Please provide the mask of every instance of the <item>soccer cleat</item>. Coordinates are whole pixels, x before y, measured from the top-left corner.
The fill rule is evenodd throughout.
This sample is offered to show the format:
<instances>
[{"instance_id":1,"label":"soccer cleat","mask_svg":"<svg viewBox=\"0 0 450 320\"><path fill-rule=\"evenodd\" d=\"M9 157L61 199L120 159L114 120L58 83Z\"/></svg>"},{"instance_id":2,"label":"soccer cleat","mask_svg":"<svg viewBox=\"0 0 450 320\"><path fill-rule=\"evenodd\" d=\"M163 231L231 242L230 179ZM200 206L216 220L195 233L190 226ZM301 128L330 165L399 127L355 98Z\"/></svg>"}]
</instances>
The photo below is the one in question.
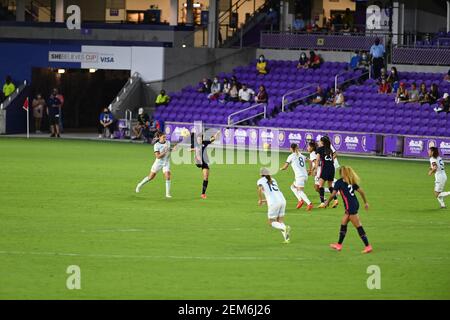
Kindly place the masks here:
<instances>
[{"instance_id":1,"label":"soccer cleat","mask_svg":"<svg viewBox=\"0 0 450 320\"><path fill-rule=\"evenodd\" d=\"M311 211L313 208L313 204L312 203L308 205L306 209L306 211Z\"/></svg>"},{"instance_id":2,"label":"soccer cleat","mask_svg":"<svg viewBox=\"0 0 450 320\"><path fill-rule=\"evenodd\" d=\"M339 202L338 200L334 200L332 207L332 208L336 208L338 206Z\"/></svg>"},{"instance_id":3,"label":"soccer cleat","mask_svg":"<svg viewBox=\"0 0 450 320\"><path fill-rule=\"evenodd\" d=\"M326 208L325 203L322 202L318 207L319 208Z\"/></svg>"},{"instance_id":4,"label":"soccer cleat","mask_svg":"<svg viewBox=\"0 0 450 320\"><path fill-rule=\"evenodd\" d=\"M284 240L283 243L285 244L289 244L290 242L290 240L288 239L286 240Z\"/></svg>"},{"instance_id":5,"label":"soccer cleat","mask_svg":"<svg viewBox=\"0 0 450 320\"><path fill-rule=\"evenodd\" d=\"M171 198L173 197L169 194L166 194L166 198Z\"/></svg>"},{"instance_id":6,"label":"soccer cleat","mask_svg":"<svg viewBox=\"0 0 450 320\"><path fill-rule=\"evenodd\" d=\"M201 198L203 199L207 199L207 198L206 194L201 194Z\"/></svg>"},{"instance_id":7,"label":"soccer cleat","mask_svg":"<svg viewBox=\"0 0 450 320\"><path fill-rule=\"evenodd\" d=\"M299 201L298 202L296 208L299 209L303 206L304 202L305 201L301 200Z\"/></svg>"},{"instance_id":8,"label":"soccer cleat","mask_svg":"<svg viewBox=\"0 0 450 320\"><path fill-rule=\"evenodd\" d=\"M285 237L285 241L289 242L290 240L290 234L291 228L290 226L286 226Z\"/></svg>"},{"instance_id":9,"label":"soccer cleat","mask_svg":"<svg viewBox=\"0 0 450 320\"><path fill-rule=\"evenodd\" d=\"M364 250L361 252L365 254L368 253L372 252L373 249L372 249L371 245L367 245L369 246L366 246Z\"/></svg>"},{"instance_id":10,"label":"soccer cleat","mask_svg":"<svg viewBox=\"0 0 450 320\"><path fill-rule=\"evenodd\" d=\"M448 207L444 206L441 206L440 209L446 209Z\"/></svg>"},{"instance_id":11,"label":"soccer cleat","mask_svg":"<svg viewBox=\"0 0 450 320\"><path fill-rule=\"evenodd\" d=\"M140 192L140 187L139 183L136 187L135 192L138 193Z\"/></svg>"},{"instance_id":12,"label":"soccer cleat","mask_svg":"<svg viewBox=\"0 0 450 320\"><path fill-rule=\"evenodd\" d=\"M342 249L342 244L336 243L332 243L331 245L330 243L330 248L331 248L337 251L341 251Z\"/></svg>"}]
</instances>

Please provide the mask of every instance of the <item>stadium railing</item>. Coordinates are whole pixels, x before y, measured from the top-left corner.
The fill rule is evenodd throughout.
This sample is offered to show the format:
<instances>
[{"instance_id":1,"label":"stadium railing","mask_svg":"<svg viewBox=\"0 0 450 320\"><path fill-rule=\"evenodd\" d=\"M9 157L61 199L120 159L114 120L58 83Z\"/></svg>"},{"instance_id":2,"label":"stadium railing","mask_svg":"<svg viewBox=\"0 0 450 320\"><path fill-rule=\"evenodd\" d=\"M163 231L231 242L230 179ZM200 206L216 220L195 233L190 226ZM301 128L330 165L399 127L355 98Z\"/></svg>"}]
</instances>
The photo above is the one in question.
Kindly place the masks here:
<instances>
[{"instance_id":1,"label":"stadium railing","mask_svg":"<svg viewBox=\"0 0 450 320\"><path fill-rule=\"evenodd\" d=\"M263 115L265 119L267 116L267 103L258 103L247 108L237 111L233 113L228 116L228 125L235 125L242 122L247 121L260 116ZM233 121L233 117L242 113L244 113L258 108L263 105L263 111L249 116L243 119L239 119L238 121Z\"/></svg>"},{"instance_id":2,"label":"stadium railing","mask_svg":"<svg viewBox=\"0 0 450 320\"><path fill-rule=\"evenodd\" d=\"M27 86L27 82L25 79L24 82L18 87L17 87L15 91L3 101L0 105L0 110L4 110L5 109L13 102L16 97L20 95L20 94Z\"/></svg>"},{"instance_id":3,"label":"stadium railing","mask_svg":"<svg viewBox=\"0 0 450 320\"><path fill-rule=\"evenodd\" d=\"M302 101L314 95L316 93L308 93L288 102L286 98L293 95L297 93L313 87L315 87L319 84L316 83L315 84L311 84L298 89L296 89L289 91L282 96L282 102L281 111L284 112L287 106L292 104L298 102Z\"/></svg>"}]
</instances>

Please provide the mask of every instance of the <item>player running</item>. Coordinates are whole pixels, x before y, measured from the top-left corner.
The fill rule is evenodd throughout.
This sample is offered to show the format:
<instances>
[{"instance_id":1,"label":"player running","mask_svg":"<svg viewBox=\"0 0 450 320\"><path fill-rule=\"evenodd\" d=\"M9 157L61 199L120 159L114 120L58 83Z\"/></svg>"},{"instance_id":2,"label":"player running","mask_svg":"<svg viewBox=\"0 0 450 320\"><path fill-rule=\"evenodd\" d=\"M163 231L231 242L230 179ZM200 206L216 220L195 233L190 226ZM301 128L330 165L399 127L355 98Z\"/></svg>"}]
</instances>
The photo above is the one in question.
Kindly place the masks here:
<instances>
[{"instance_id":1,"label":"player running","mask_svg":"<svg viewBox=\"0 0 450 320\"><path fill-rule=\"evenodd\" d=\"M447 176L445 170L444 163L443 159L439 155L439 151L437 147L429 147L430 164L431 166L428 172L429 177L434 173L435 177L435 185L434 192L437 199L440 205L441 209L447 208L444 201L443 198L450 195L450 192L444 192L445 185L447 180Z\"/></svg>"},{"instance_id":2,"label":"player running","mask_svg":"<svg viewBox=\"0 0 450 320\"><path fill-rule=\"evenodd\" d=\"M175 148L175 147L171 149L170 141L167 140L164 132L160 132L157 134L158 140L154 145L154 153L156 158L151 168L149 175L144 178L136 187L136 193L139 193L141 188L147 183L154 179L157 173L162 169L166 182L166 198L171 198L170 189L171 183L170 160L170 154Z\"/></svg>"},{"instance_id":3,"label":"player running","mask_svg":"<svg viewBox=\"0 0 450 320\"><path fill-rule=\"evenodd\" d=\"M331 148L331 143L328 137L322 137L320 140L319 147L316 152L315 169L317 175L317 170L320 170L319 181L319 192L321 203L318 208L326 208L324 203L325 199L325 192L324 187L325 181L328 185L329 192L333 194L333 183L335 174L334 157L333 151ZM338 204L336 194L332 197L336 198L332 206L334 209Z\"/></svg>"},{"instance_id":4,"label":"player running","mask_svg":"<svg viewBox=\"0 0 450 320\"><path fill-rule=\"evenodd\" d=\"M196 141L194 141L194 133L191 134L191 151L195 151L195 156L196 166L202 169L203 179L201 199L207 199L206 192L208 186L209 172L210 168L208 162L209 161L207 153L205 149L219 137L220 131L218 131L215 135L210 138L210 140L203 140L203 134L198 135Z\"/></svg>"},{"instance_id":5,"label":"player running","mask_svg":"<svg viewBox=\"0 0 450 320\"><path fill-rule=\"evenodd\" d=\"M312 203L307 196L304 191L305 184L308 179L308 172L306 168L306 163L310 161L300 152L297 144L293 143L290 148L291 153L288 157L283 167L280 168L280 170L285 170L291 165L295 175L295 179L291 187L292 191L298 200L297 207L295 208L300 209L306 201L307 206L306 211L311 211L313 207Z\"/></svg>"},{"instance_id":6,"label":"player running","mask_svg":"<svg viewBox=\"0 0 450 320\"><path fill-rule=\"evenodd\" d=\"M336 181L334 190L333 190L329 199L325 202L325 206L327 206L336 194L339 191L343 199L345 207L345 213L342 219L341 224L338 242L330 244L331 248L341 252L342 248L342 244L346 235L348 222L351 221L354 226L357 230L359 235L365 246L365 248L361 253L370 253L372 249L360 220L358 213L359 207L359 203L355 193L356 191L360 193L365 205L365 209L368 210L369 206L365 193L358 185L360 180L358 176L351 167L341 166L340 171L341 179Z\"/></svg>"},{"instance_id":7,"label":"player running","mask_svg":"<svg viewBox=\"0 0 450 320\"><path fill-rule=\"evenodd\" d=\"M277 184L276 180L272 178L268 169L266 168L261 168L260 172L261 178L257 181L258 201L258 205L262 205L263 203L267 203L268 209L268 221L271 226L276 229L280 230L282 234L284 239L284 243L289 243L290 239L290 226L286 226L284 223L285 210L286 206L286 201L284 197Z\"/></svg>"}]
</instances>

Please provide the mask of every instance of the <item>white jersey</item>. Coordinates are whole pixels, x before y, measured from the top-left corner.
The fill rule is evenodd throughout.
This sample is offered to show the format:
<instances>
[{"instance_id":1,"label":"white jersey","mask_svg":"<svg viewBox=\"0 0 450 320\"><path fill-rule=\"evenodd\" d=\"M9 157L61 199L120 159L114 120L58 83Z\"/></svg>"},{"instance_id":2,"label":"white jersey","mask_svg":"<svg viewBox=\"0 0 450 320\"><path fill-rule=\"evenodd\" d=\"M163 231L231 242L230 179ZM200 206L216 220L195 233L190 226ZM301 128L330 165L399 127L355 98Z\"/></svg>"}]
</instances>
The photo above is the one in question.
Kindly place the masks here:
<instances>
[{"instance_id":1,"label":"white jersey","mask_svg":"<svg viewBox=\"0 0 450 320\"><path fill-rule=\"evenodd\" d=\"M288 156L286 163L290 164L291 165L296 177L304 177L308 176L308 174L306 168L306 158L303 154L299 153L293 153Z\"/></svg>"},{"instance_id":2,"label":"white jersey","mask_svg":"<svg viewBox=\"0 0 450 320\"><path fill-rule=\"evenodd\" d=\"M154 147L154 151L155 153L157 152L162 153L167 151L170 150L170 141L167 140L164 144L160 143L159 141L155 143ZM169 151L165 156L159 159L157 158L155 161L155 163L160 164L165 164L169 163L170 153Z\"/></svg>"},{"instance_id":3,"label":"white jersey","mask_svg":"<svg viewBox=\"0 0 450 320\"><path fill-rule=\"evenodd\" d=\"M265 197L267 201L267 205L270 206L285 202L287 202L286 201L282 193L279 188L277 183L275 179L272 178L272 184L269 184L267 179L264 176L257 181L257 186L261 186L263 190Z\"/></svg>"},{"instance_id":4,"label":"white jersey","mask_svg":"<svg viewBox=\"0 0 450 320\"><path fill-rule=\"evenodd\" d=\"M312 169L316 168L315 167L315 161L317 158L317 153L314 151L312 151L309 156L310 162L311 160Z\"/></svg>"},{"instance_id":5,"label":"white jersey","mask_svg":"<svg viewBox=\"0 0 450 320\"><path fill-rule=\"evenodd\" d=\"M430 158L430 162L431 168L433 168L433 164L436 164L436 169L437 167L435 174L436 179L438 179L442 177L446 177L444 162L442 158L438 156L437 158L432 157Z\"/></svg>"}]
</instances>

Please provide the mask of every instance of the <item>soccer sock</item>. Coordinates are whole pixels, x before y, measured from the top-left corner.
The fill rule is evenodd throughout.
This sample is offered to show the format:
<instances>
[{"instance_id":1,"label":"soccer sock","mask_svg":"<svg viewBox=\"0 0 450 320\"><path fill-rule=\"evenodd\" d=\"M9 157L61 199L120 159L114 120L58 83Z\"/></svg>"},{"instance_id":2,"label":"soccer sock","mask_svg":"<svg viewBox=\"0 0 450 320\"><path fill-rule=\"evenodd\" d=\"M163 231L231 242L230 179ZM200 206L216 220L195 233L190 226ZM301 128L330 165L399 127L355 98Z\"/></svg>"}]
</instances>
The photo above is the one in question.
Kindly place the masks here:
<instances>
[{"instance_id":1,"label":"soccer sock","mask_svg":"<svg viewBox=\"0 0 450 320\"><path fill-rule=\"evenodd\" d=\"M142 181L137 185L140 187L141 187L150 181L149 177L147 176L145 177L144 177Z\"/></svg>"},{"instance_id":2,"label":"soccer sock","mask_svg":"<svg viewBox=\"0 0 450 320\"><path fill-rule=\"evenodd\" d=\"M362 226L361 226L357 228L358 233L363 242L364 242L365 246L368 246L369 244L368 239Z\"/></svg>"},{"instance_id":3,"label":"soccer sock","mask_svg":"<svg viewBox=\"0 0 450 320\"><path fill-rule=\"evenodd\" d=\"M309 204L310 206L311 202L307 196L304 192L305 191L297 191L300 198L305 201L308 206Z\"/></svg>"},{"instance_id":4,"label":"soccer sock","mask_svg":"<svg viewBox=\"0 0 450 320\"><path fill-rule=\"evenodd\" d=\"M329 188L324 188L324 192L326 193L330 193L331 192Z\"/></svg>"},{"instance_id":5,"label":"soccer sock","mask_svg":"<svg viewBox=\"0 0 450 320\"><path fill-rule=\"evenodd\" d=\"M171 180L166 180L166 195L170 195L170 192Z\"/></svg>"},{"instance_id":6,"label":"soccer sock","mask_svg":"<svg viewBox=\"0 0 450 320\"><path fill-rule=\"evenodd\" d=\"M295 196L297 197L298 201L300 201L302 199L300 195L299 195L297 191L298 191L292 184L291 187L290 187Z\"/></svg>"},{"instance_id":7,"label":"soccer sock","mask_svg":"<svg viewBox=\"0 0 450 320\"><path fill-rule=\"evenodd\" d=\"M321 202L324 203L325 201L324 194L325 192L323 187L319 189L319 193Z\"/></svg>"},{"instance_id":8,"label":"soccer sock","mask_svg":"<svg viewBox=\"0 0 450 320\"><path fill-rule=\"evenodd\" d=\"M284 232L286 228L287 227L283 224L285 223L280 223L276 221L273 221L271 224L272 227L276 229L280 230Z\"/></svg>"},{"instance_id":9,"label":"soccer sock","mask_svg":"<svg viewBox=\"0 0 450 320\"><path fill-rule=\"evenodd\" d=\"M333 187L329 187L329 192L332 193L334 189ZM333 199L336 200L337 200L337 196L335 195Z\"/></svg>"},{"instance_id":10,"label":"soccer sock","mask_svg":"<svg viewBox=\"0 0 450 320\"><path fill-rule=\"evenodd\" d=\"M208 180L203 180L202 193L203 194L205 194L208 186Z\"/></svg>"},{"instance_id":11,"label":"soccer sock","mask_svg":"<svg viewBox=\"0 0 450 320\"><path fill-rule=\"evenodd\" d=\"M342 244L346 235L347 231L347 225L341 225L339 234L339 238L338 243L341 244Z\"/></svg>"},{"instance_id":12,"label":"soccer sock","mask_svg":"<svg viewBox=\"0 0 450 320\"><path fill-rule=\"evenodd\" d=\"M437 196L441 197L445 197L450 195L450 192L442 192Z\"/></svg>"}]
</instances>

